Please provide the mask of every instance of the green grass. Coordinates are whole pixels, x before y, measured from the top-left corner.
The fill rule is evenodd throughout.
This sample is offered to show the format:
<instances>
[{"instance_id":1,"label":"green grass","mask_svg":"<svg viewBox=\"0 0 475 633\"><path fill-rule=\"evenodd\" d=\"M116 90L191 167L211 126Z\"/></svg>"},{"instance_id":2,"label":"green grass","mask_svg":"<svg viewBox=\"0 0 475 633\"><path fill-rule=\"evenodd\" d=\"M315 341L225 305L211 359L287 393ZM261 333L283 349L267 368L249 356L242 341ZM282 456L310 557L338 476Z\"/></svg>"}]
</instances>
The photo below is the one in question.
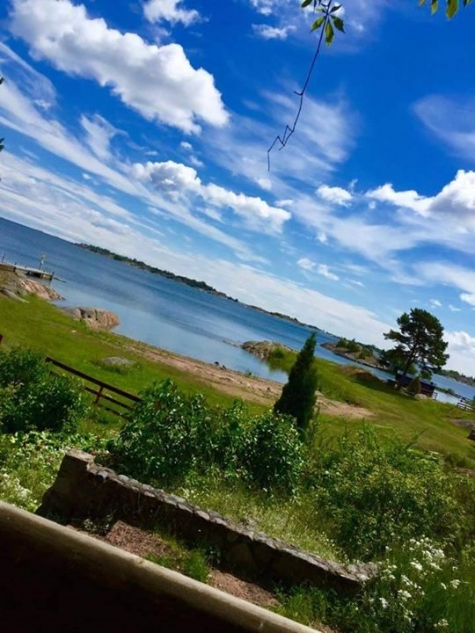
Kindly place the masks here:
<instances>
[{"instance_id":1,"label":"green grass","mask_svg":"<svg viewBox=\"0 0 475 633\"><path fill-rule=\"evenodd\" d=\"M211 573L211 569L206 552L200 549L190 549L180 542L167 535L167 537L160 533L160 539L163 541L165 553L158 555L149 555L148 560L154 563L181 573L193 579L203 583L207 583Z\"/></svg>"},{"instance_id":2,"label":"green grass","mask_svg":"<svg viewBox=\"0 0 475 633\"><path fill-rule=\"evenodd\" d=\"M390 387L364 369L341 365L322 359L316 359L320 391L327 398L366 408L371 414L365 422L374 426L380 434L394 433L407 442L415 441L415 445L426 450L440 452L454 464L475 469L475 443L467 439L468 431L453 424L452 420L475 420L475 413L464 411L453 405L438 402L434 400L418 400ZM364 421L347 420L323 415L319 416L321 428L326 436L331 437L341 433L349 426L358 428ZM289 371L297 354L280 349L271 356L269 363L272 367Z\"/></svg>"},{"instance_id":3,"label":"green grass","mask_svg":"<svg viewBox=\"0 0 475 633\"><path fill-rule=\"evenodd\" d=\"M0 334L4 335L4 345L9 346L20 345L38 350L93 377L133 393L137 394L153 382L170 378L181 388L190 393L202 393L214 404L230 405L234 398L209 387L205 380L199 380L194 375L148 359L143 354L131 352L128 348L133 347L139 350L146 350L148 346L114 333L92 331L84 324L74 321L52 305L35 297L28 297L28 303L18 302L0 295ZM135 366L126 368L109 367L103 363L105 357L118 356L134 361Z\"/></svg>"},{"instance_id":4,"label":"green grass","mask_svg":"<svg viewBox=\"0 0 475 633\"><path fill-rule=\"evenodd\" d=\"M217 477L203 477L191 482L187 487L178 488L175 492L200 507L212 509L238 522L276 538L280 538L288 543L330 559L342 561L346 558L344 554L323 532L318 510L311 495L302 493L292 498L288 497L282 498L277 495L271 495L247 488L238 482L230 484Z\"/></svg>"}]
</instances>

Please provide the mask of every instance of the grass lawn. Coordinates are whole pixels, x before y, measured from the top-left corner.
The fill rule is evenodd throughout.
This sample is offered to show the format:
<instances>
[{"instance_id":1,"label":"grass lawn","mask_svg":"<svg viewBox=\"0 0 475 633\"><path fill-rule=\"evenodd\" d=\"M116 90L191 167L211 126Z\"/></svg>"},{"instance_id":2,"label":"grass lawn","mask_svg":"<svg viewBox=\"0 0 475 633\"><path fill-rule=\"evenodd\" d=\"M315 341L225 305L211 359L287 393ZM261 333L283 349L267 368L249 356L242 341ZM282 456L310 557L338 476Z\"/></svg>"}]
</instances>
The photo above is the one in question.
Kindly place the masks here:
<instances>
[{"instance_id":1,"label":"grass lawn","mask_svg":"<svg viewBox=\"0 0 475 633\"><path fill-rule=\"evenodd\" d=\"M131 339L108 332L94 332L63 314L54 306L34 297L29 297L27 304L0 296L0 333L4 335L4 346L20 345L34 348L87 374L133 393L138 393L153 382L169 378L188 393L203 393L211 404L229 405L235 398L211 387L204 379L200 379L190 373L148 359L139 353L130 352ZM475 468L475 444L467 439L468 430L454 425L452 420L471 420L475 416L454 406L430 400L421 401L395 391L363 370L317 359L320 388L326 397L366 408L372 415L365 421L384 434L394 432L408 442L415 440L417 446L442 453L454 464ZM349 426L356 427L364 422L320 415L320 424L324 437L332 440ZM101 364L103 359L112 356L120 356L137 362L131 369L119 369ZM272 366L288 370L294 361L295 354L284 351L269 360ZM256 411L264 407L252 403L251 408ZM146 347L141 344L134 347Z\"/></svg>"},{"instance_id":2,"label":"grass lawn","mask_svg":"<svg viewBox=\"0 0 475 633\"><path fill-rule=\"evenodd\" d=\"M205 381L197 379L191 374L160 363L147 360L143 355L135 354L127 349L132 341L120 335L107 332L94 332L82 323L74 321L52 305L33 296L28 297L28 302L24 303L0 296L0 332L4 337L3 344L9 347L19 345L38 350L51 357L91 376L132 393L137 394L153 382L170 378L189 393L202 393L214 404L231 404L234 398L218 391L210 389ZM103 358L118 356L137 362L133 367L125 369L103 365Z\"/></svg>"},{"instance_id":3,"label":"grass lawn","mask_svg":"<svg viewBox=\"0 0 475 633\"><path fill-rule=\"evenodd\" d=\"M454 464L475 468L475 443L468 440L468 429L457 426L452 422L459 420L475 422L475 412L464 411L456 406L431 400L419 400L391 388L363 368L341 365L319 358L316 359L320 390L328 398L363 407L371 412L372 416L365 421L373 426L380 432L385 434L394 432L406 441L415 441L415 445L425 449L442 453ZM353 420L348 420L320 415L321 429L327 437L334 436L349 427L353 428L363 423ZM270 359L270 366L288 371L297 356L293 353L280 349L278 354Z\"/></svg>"}]
</instances>

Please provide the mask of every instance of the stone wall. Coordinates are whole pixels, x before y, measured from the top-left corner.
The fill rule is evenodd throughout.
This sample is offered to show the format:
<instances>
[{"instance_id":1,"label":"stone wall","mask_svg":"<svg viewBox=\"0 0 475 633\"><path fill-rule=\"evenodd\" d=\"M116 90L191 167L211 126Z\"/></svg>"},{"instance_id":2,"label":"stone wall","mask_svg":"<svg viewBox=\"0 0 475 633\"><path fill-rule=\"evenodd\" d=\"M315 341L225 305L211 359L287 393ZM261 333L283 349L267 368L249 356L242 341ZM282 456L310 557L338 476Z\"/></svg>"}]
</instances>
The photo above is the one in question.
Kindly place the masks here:
<instances>
[{"instance_id":1,"label":"stone wall","mask_svg":"<svg viewBox=\"0 0 475 633\"><path fill-rule=\"evenodd\" d=\"M270 580L293 584L310 583L320 587L331 587L344 592L356 591L376 573L376 565L342 565L302 551L281 541L238 524L211 510L204 510L172 494L156 489L96 464L93 457L89 454L74 450L65 455L55 483L45 494L37 514L67 522L88 518L98 520L111 518L150 527L156 526L164 528L190 544L207 545L220 552L220 560L236 573L259 581Z\"/></svg>"}]
</instances>

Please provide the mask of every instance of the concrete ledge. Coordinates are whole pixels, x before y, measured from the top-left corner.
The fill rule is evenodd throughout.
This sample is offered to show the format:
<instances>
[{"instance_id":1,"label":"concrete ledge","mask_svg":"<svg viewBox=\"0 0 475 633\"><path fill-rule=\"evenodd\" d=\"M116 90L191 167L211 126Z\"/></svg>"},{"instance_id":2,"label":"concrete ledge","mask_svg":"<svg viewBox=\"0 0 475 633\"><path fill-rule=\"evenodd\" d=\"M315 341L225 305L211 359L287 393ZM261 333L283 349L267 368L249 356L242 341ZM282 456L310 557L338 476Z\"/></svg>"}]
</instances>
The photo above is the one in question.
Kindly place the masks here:
<instances>
[{"instance_id":1,"label":"concrete ledge","mask_svg":"<svg viewBox=\"0 0 475 633\"><path fill-rule=\"evenodd\" d=\"M377 567L371 564L345 566L302 551L279 540L236 523L211 510L204 510L176 496L156 489L96 464L91 455L78 451L70 451L64 458L54 484L45 494L38 514L66 522L88 518L99 520L106 518L118 519L150 527L161 526L191 544L209 545L218 550L224 563L236 573L259 581L272 580L289 584L309 583L321 587L330 587L346 593L357 591L375 575Z\"/></svg>"},{"instance_id":2,"label":"concrete ledge","mask_svg":"<svg viewBox=\"0 0 475 633\"><path fill-rule=\"evenodd\" d=\"M116 630L122 633L183 632L187 631L240 633L251 632L276 633L309 633L313 630L159 566L73 530L0 502L0 565L0 611L5 629L18 633L27 632L70 633Z\"/></svg>"}]
</instances>

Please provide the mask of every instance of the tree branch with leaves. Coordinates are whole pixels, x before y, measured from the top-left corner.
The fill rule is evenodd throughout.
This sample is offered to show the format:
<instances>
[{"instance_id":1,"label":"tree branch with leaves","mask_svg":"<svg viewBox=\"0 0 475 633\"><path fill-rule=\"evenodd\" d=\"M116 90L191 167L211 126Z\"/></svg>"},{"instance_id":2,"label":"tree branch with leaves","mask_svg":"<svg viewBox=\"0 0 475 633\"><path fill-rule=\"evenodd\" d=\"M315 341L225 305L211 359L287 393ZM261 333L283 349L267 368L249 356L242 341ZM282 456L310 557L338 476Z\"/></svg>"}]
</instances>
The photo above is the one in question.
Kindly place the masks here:
<instances>
[{"instance_id":1,"label":"tree branch with leaves","mask_svg":"<svg viewBox=\"0 0 475 633\"><path fill-rule=\"evenodd\" d=\"M285 147L295 131L302 112L304 98L314 71L315 64L320 54L323 41L329 46L333 43L336 31L345 33L344 19L340 16L344 13L343 4L339 4L332 0L303 0L300 7L305 10L312 6L314 13L319 14L311 25L311 32L319 32L319 39L305 80L302 89L293 93L299 98L296 114L292 124L286 124L283 134L278 134L267 151L268 163L268 172L271 166L270 155L276 146L280 151ZM473 0L445 0L446 7L445 12L447 18L452 19L458 12L461 6L466 7L471 4ZM435 14L443 3L438 0L418 0L419 7L430 3L431 14Z\"/></svg>"}]
</instances>

